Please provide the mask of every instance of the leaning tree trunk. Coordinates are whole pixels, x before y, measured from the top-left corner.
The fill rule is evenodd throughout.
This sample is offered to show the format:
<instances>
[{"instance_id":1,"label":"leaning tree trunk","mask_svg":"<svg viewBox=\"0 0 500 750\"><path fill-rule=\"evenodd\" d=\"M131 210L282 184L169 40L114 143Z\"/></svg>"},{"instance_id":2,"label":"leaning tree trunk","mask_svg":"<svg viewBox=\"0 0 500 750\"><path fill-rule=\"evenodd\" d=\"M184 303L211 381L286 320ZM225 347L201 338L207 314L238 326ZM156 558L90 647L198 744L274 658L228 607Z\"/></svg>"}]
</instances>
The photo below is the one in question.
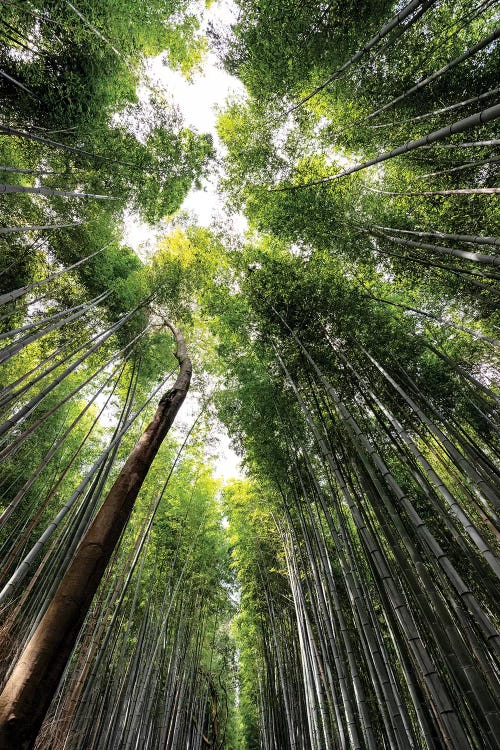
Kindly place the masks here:
<instances>
[{"instance_id":1,"label":"leaning tree trunk","mask_svg":"<svg viewBox=\"0 0 500 750\"><path fill-rule=\"evenodd\" d=\"M134 503L150 467L184 400L190 385L192 367L182 335L172 324L166 323L175 335L177 345L176 356L180 365L180 372L174 385L161 399L153 419L130 454L93 522L79 545L72 562L46 612L13 671L0 697L0 750L30 750L32 747L78 637L79 632L109 560L132 511Z\"/></svg>"}]
</instances>

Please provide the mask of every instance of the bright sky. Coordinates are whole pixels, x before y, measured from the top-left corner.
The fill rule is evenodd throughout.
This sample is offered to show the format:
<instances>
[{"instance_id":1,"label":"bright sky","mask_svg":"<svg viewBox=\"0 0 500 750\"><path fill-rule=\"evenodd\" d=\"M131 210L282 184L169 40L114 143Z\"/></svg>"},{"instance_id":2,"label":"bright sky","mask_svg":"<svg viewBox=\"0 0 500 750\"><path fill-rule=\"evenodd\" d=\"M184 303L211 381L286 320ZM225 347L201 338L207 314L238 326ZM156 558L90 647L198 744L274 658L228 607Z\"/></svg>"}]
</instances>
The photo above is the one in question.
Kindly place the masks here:
<instances>
[{"instance_id":1,"label":"bright sky","mask_svg":"<svg viewBox=\"0 0 500 750\"><path fill-rule=\"evenodd\" d=\"M162 84L172 94L177 105L181 111L187 125L193 127L200 132L207 132L212 135L216 149L220 153L222 148L216 132L216 106L223 106L227 98L234 93L244 94L244 88L240 81L219 68L214 54L208 53L201 73L195 76L192 82L188 82L181 74L164 66L160 58L152 58L150 65L151 80ZM216 191L216 181L215 177L205 181L204 190L191 190L180 209L191 212L197 224L204 226L210 225L217 214L224 212L224 205ZM244 231L247 227L244 216L236 217L235 228ZM207 16L213 16L216 9L223 3L217 3L207 12Z\"/></svg>"},{"instance_id":2,"label":"bright sky","mask_svg":"<svg viewBox=\"0 0 500 750\"><path fill-rule=\"evenodd\" d=\"M187 81L182 74L169 68L165 63L166 55L148 59L146 70L150 82L174 102L182 114L186 125L204 133L211 133L218 153L222 150L215 128L217 114L216 107L222 107L228 97L234 94L245 94L245 90L241 82L218 67L216 56L210 51L204 61L202 71L194 76L191 82ZM191 190L181 206L181 210L188 211L194 223L203 226L209 226L217 216L224 213L224 204L216 190L216 175L205 181L202 190ZM125 219L126 231L126 242L137 252L150 252L156 243L157 232L134 216L128 214ZM210 21L217 27L222 24L229 25L235 18L234 6L230 0L217 0L205 12L202 25L204 31ZM234 229L243 232L248 228L244 215L232 217Z\"/></svg>"},{"instance_id":3,"label":"bright sky","mask_svg":"<svg viewBox=\"0 0 500 750\"><path fill-rule=\"evenodd\" d=\"M179 73L170 69L165 63L165 55L148 59L146 71L152 85L173 101L182 113L186 125L204 133L210 133L213 137L216 148L220 154L221 148L215 128L217 106L222 107L229 96L236 93L244 95L245 91L241 82L218 67L215 55L210 52L205 59L202 71L189 82ZM206 180L202 190L191 190L182 205L181 210L188 211L194 225L209 226L217 216L224 213L224 204L216 190L216 176ZM162 226L154 229L128 213L125 217L125 242L141 256L147 255L154 251L158 238L168 227ZM239 459L230 446L229 436L221 424L213 438L219 443L216 449L215 472L216 476L225 480L242 475ZM202 23L202 30L206 30L209 20L217 27L222 24L229 25L234 19L234 8L230 0L216 0L205 13ZM199 400L194 392L188 396L179 417L177 426L184 435L201 407ZM236 216L233 220L234 229L243 232L248 227L244 216Z\"/></svg>"}]
</instances>

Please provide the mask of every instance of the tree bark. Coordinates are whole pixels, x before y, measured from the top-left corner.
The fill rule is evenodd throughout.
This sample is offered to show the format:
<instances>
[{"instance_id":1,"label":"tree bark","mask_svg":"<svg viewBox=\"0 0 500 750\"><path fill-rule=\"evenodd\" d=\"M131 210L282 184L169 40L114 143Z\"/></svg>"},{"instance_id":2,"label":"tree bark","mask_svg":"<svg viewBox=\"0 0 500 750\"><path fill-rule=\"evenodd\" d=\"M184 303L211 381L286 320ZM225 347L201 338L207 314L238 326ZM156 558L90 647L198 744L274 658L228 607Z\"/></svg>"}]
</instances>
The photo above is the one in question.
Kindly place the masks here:
<instances>
[{"instance_id":1,"label":"tree bark","mask_svg":"<svg viewBox=\"0 0 500 750\"><path fill-rule=\"evenodd\" d=\"M11 675L0 697L0 750L31 750L39 730L73 649L87 612L115 547L130 516L137 496L150 467L188 392L192 371L192 367L182 335L172 324L166 323L175 336L177 344L176 356L180 365L180 372L174 385L161 399L153 419L132 451L78 549L73 560L48 609Z\"/></svg>"}]
</instances>

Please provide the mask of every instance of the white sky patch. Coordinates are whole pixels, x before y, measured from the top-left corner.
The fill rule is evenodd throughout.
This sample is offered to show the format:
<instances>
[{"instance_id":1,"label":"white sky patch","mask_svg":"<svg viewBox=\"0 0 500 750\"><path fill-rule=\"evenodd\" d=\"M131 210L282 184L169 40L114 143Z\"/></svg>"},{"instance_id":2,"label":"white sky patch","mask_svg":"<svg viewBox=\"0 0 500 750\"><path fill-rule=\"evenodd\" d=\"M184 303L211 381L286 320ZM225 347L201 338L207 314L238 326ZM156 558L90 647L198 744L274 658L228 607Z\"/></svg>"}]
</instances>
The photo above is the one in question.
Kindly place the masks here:
<instances>
[{"instance_id":1,"label":"white sky patch","mask_svg":"<svg viewBox=\"0 0 500 750\"><path fill-rule=\"evenodd\" d=\"M190 82L181 73L168 67L168 57L167 53L148 59L145 64L146 75L151 85L161 91L163 95L175 105L182 115L186 126L191 127L202 133L211 133L218 156L224 152L216 132L217 107L223 107L228 97L235 95L245 95L245 89L242 83L219 67L216 56L209 51L204 61L202 70L194 75ZM180 210L188 212L192 223L206 227L225 212L225 203L217 191L217 176L216 174L204 180L202 190L192 189L186 197ZM140 221L137 216L127 212L124 218L125 242L144 258L145 249L153 247L157 240L157 234L154 228ZM209 22L219 25L228 25L235 20L235 10L233 4L227 0L218 0L206 11L200 27L205 30ZM245 217L241 214L231 217L234 230L243 234L247 229L248 225ZM140 87L138 93L140 98L148 96L148 87Z\"/></svg>"},{"instance_id":2,"label":"white sky patch","mask_svg":"<svg viewBox=\"0 0 500 750\"><path fill-rule=\"evenodd\" d=\"M230 445L230 439L224 425L211 416L211 424L215 426L211 431L206 445L207 459L213 467L213 472L215 477L224 481L241 478L244 474L240 459ZM203 407L200 394L190 389L171 431L179 441L183 439Z\"/></svg>"},{"instance_id":3,"label":"white sky patch","mask_svg":"<svg viewBox=\"0 0 500 750\"><path fill-rule=\"evenodd\" d=\"M194 75L192 81L187 81L180 72L168 68L168 57L164 54L148 60L146 66L146 72L152 85L158 88L171 97L182 114L187 126L192 127L203 133L211 133L214 138L214 142L219 145L216 132L216 106L222 106L229 95L238 93L244 95L245 91L243 84L237 79L231 76L217 65L217 57L209 51L205 59L202 71Z\"/></svg>"},{"instance_id":4,"label":"white sky patch","mask_svg":"<svg viewBox=\"0 0 500 750\"><path fill-rule=\"evenodd\" d=\"M344 153L335 148L333 148L328 150L325 154L326 158L326 164L330 165L334 164L342 169L348 169L356 165L358 162L355 158L351 157L347 157Z\"/></svg>"},{"instance_id":5,"label":"white sky patch","mask_svg":"<svg viewBox=\"0 0 500 750\"><path fill-rule=\"evenodd\" d=\"M134 251L143 262L149 260L156 250L159 238L159 227L154 227L141 220L138 214L137 214L126 209L123 215L124 231L124 243Z\"/></svg>"},{"instance_id":6,"label":"white sky patch","mask_svg":"<svg viewBox=\"0 0 500 750\"><path fill-rule=\"evenodd\" d=\"M244 475L244 471L240 459L231 447L229 437L225 429L217 433L218 449L218 453L214 465L214 476L225 481L235 478L240 478Z\"/></svg>"}]
</instances>

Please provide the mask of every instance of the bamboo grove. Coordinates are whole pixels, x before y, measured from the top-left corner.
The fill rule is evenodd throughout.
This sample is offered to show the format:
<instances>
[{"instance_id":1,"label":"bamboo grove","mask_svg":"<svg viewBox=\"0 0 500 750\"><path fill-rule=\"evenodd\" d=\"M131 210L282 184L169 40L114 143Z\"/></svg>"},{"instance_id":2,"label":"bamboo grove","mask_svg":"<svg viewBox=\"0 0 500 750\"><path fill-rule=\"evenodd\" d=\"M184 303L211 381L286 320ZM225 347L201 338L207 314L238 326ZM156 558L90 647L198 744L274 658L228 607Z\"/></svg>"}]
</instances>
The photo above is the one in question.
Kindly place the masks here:
<instances>
[{"instance_id":1,"label":"bamboo grove","mask_svg":"<svg viewBox=\"0 0 500 750\"><path fill-rule=\"evenodd\" d=\"M500 246L498 196L499 47L498 4L491 0L434 0L343 2L236 0L231 24L216 20L229 4L162 0L1 0L0 25L0 547L0 748L50 750L382 750L493 750L500 747L500 695L498 615L500 470L498 360ZM180 106L149 74L152 58L194 82L203 74L208 54L245 87L218 111L216 136L187 127ZM209 227L197 225L181 206L209 178L226 208ZM244 468L231 480L217 477L214 442L226 431ZM136 252L127 245L131 217L155 234L155 248ZM233 216L246 218L246 230L236 231Z\"/></svg>"}]
</instances>

